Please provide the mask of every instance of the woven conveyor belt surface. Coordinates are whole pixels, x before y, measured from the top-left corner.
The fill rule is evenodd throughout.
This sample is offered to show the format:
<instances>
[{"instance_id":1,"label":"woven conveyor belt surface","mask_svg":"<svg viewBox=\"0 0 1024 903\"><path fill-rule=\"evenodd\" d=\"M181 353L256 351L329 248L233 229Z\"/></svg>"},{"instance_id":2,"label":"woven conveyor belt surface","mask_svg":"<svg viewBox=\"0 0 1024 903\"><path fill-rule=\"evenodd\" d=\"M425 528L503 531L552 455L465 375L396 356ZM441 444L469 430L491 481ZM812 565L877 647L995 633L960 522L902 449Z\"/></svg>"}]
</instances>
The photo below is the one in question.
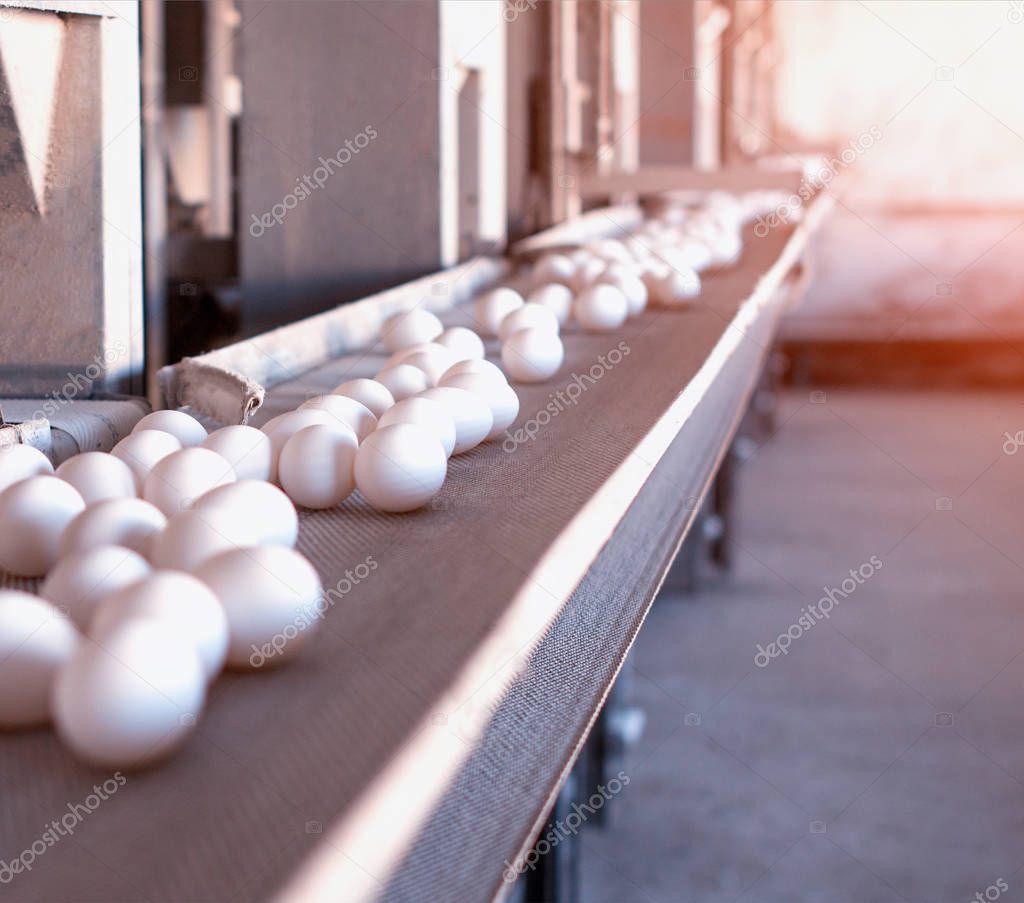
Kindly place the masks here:
<instances>
[{"instance_id":1,"label":"woven conveyor belt surface","mask_svg":"<svg viewBox=\"0 0 1024 903\"><path fill-rule=\"evenodd\" d=\"M448 481L433 506L397 517L372 512L356 496L335 511L304 513L299 544L331 589L359 564L373 560L374 570L335 605L304 655L281 671L223 677L215 686L196 734L183 753L155 771L129 776L127 783L3 891L20 900L254 900L274 894L324 839L312 822L329 823L346 810L430 714L471 655L486 640L549 546L693 378L761 277L777 259L790 233L780 228L763 239L748 238L742 265L709 278L699 304L685 313L649 311L612 335L569 335L564 370L548 384L520 388L520 426L622 341L630 352L511 454L497 441L451 461ZM528 747L516 746L524 768L540 769L521 790L523 811L540 808L590 712L542 714L546 696L530 691L561 681L566 699L594 702L625 653L659 566L631 567L649 553L660 563L667 541L680 527L678 500L700 491L720 449L687 429L698 455L678 457L679 473L661 471L655 516L667 518L666 529L646 535L624 521L607 554L620 555L632 586L585 582L575 595L550 593L549 631L531 661L529 646L521 650L522 662L532 664L498 708L499 720L512 704L549 730ZM0 858L13 858L106 776L76 764L47 731L4 737L0 749L4 804L0 809ZM350 375L371 374L380 358L351 358L334 362L272 391L266 416ZM557 661L558 630L596 605L606 609L593 623L592 645L576 649L571 661ZM397 897L425 860L419 846L390 890ZM758 346L746 368L755 369L767 335L742 339ZM472 885L481 897L497 874L478 875ZM616 562L602 557L594 574L614 575ZM521 842L522 824L512 825L505 847ZM723 441L723 431L707 429L703 438ZM705 415L698 406L692 427ZM751 371L731 377L749 381Z\"/></svg>"}]
</instances>

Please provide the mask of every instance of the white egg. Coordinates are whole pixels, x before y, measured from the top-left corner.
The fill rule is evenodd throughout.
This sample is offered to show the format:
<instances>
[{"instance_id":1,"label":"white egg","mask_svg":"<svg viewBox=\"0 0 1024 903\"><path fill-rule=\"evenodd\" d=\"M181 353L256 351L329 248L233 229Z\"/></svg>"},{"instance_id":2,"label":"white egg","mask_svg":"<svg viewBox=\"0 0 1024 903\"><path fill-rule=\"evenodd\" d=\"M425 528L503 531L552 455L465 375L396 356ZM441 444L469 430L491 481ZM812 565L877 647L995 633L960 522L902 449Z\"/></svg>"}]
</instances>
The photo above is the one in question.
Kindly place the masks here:
<instances>
[{"instance_id":1,"label":"white egg","mask_svg":"<svg viewBox=\"0 0 1024 903\"><path fill-rule=\"evenodd\" d=\"M559 336L545 327L520 329L505 339L502 348L502 360L505 371L516 381L528 383L541 382L550 378L558 371L564 359L564 346Z\"/></svg>"},{"instance_id":2,"label":"white egg","mask_svg":"<svg viewBox=\"0 0 1024 903\"><path fill-rule=\"evenodd\" d=\"M203 441L202 446L219 454L230 463L238 479L248 479L269 480L272 467L272 448L269 438L264 432L247 425L230 425L214 431Z\"/></svg>"},{"instance_id":3,"label":"white egg","mask_svg":"<svg viewBox=\"0 0 1024 903\"><path fill-rule=\"evenodd\" d=\"M354 431L359 442L363 441L367 435L377 427L377 418L365 405L349 397L335 394L327 394L311 398L302 403L298 410L321 410L325 411L344 425L349 427Z\"/></svg>"},{"instance_id":4,"label":"white egg","mask_svg":"<svg viewBox=\"0 0 1024 903\"><path fill-rule=\"evenodd\" d=\"M519 293L508 287L499 287L486 292L477 299L474 306L474 318L480 331L487 336L496 336L502 320L514 310L522 306L524 302L522 297Z\"/></svg>"},{"instance_id":5,"label":"white egg","mask_svg":"<svg viewBox=\"0 0 1024 903\"><path fill-rule=\"evenodd\" d=\"M202 665L193 645L176 641L180 635L177 628L155 618L130 619L105 636L102 646L91 640L84 641L56 677L53 696L53 715L58 736L77 756L96 766L107 768L138 767L164 758L184 742L203 710L206 683Z\"/></svg>"},{"instance_id":6,"label":"white egg","mask_svg":"<svg viewBox=\"0 0 1024 903\"><path fill-rule=\"evenodd\" d=\"M332 394L353 398L365 406L378 418L389 408L395 404L395 399L385 385L375 380L364 378L358 378L344 382L332 390Z\"/></svg>"},{"instance_id":7,"label":"white egg","mask_svg":"<svg viewBox=\"0 0 1024 903\"><path fill-rule=\"evenodd\" d=\"M56 470L56 476L73 486L79 493L87 505L92 503L110 499L135 497L136 491L134 476L127 464L120 458L104 452L86 452L72 457L62 463Z\"/></svg>"},{"instance_id":8,"label":"white egg","mask_svg":"<svg viewBox=\"0 0 1024 903\"><path fill-rule=\"evenodd\" d=\"M551 283L537 287L527 298L527 304L538 304L552 311L560 325L566 324L570 320L573 296L572 290L565 285L558 283Z\"/></svg>"},{"instance_id":9,"label":"white egg","mask_svg":"<svg viewBox=\"0 0 1024 903\"><path fill-rule=\"evenodd\" d=\"M655 275L646 280L649 288L651 302L657 306L670 308L685 306L700 293L700 278L695 271L672 268L666 268Z\"/></svg>"},{"instance_id":10,"label":"white egg","mask_svg":"<svg viewBox=\"0 0 1024 903\"><path fill-rule=\"evenodd\" d=\"M72 554L99 546L112 545L125 547L147 558L152 538L166 526L167 520L163 513L148 501L134 498L110 499L89 505L70 522L60 536L58 550L61 558Z\"/></svg>"},{"instance_id":11,"label":"white egg","mask_svg":"<svg viewBox=\"0 0 1024 903\"><path fill-rule=\"evenodd\" d=\"M456 434L455 443L451 455L459 455L472 449L486 439L493 426L493 416L490 407L484 399L477 395L464 389L446 386L429 389L417 397L433 400L442 405L454 421Z\"/></svg>"},{"instance_id":12,"label":"white egg","mask_svg":"<svg viewBox=\"0 0 1024 903\"><path fill-rule=\"evenodd\" d=\"M377 373L375 379L382 384L390 391L396 402L400 401L418 394L428 388L428 380L426 374L418 368L407 364L399 364L392 367L383 369Z\"/></svg>"},{"instance_id":13,"label":"white egg","mask_svg":"<svg viewBox=\"0 0 1024 903\"><path fill-rule=\"evenodd\" d=\"M430 341L437 337L444 330L441 322L434 314L421 308L415 308L409 311L401 312L389 316L381 326L381 337L385 346L392 352L407 346Z\"/></svg>"},{"instance_id":14,"label":"white egg","mask_svg":"<svg viewBox=\"0 0 1024 903\"><path fill-rule=\"evenodd\" d=\"M210 557L226 550L256 546L260 543L260 534L255 524L245 516L245 511L231 509L225 506L200 506L178 512L169 518L166 528L152 540L150 559L156 568L192 573Z\"/></svg>"},{"instance_id":15,"label":"white egg","mask_svg":"<svg viewBox=\"0 0 1024 903\"><path fill-rule=\"evenodd\" d=\"M43 452L32 446L21 444L0 446L0 492L15 483L33 476L52 474L54 469L52 464Z\"/></svg>"},{"instance_id":16,"label":"white egg","mask_svg":"<svg viewBox=\"0 0 1024 903\"><path fill-rule=\"evenodd\" d=\"M504 318L499 327L499 338L504 341L515 332L522 329L537 328L545 329L555 334L559 333L559 322L555 313L544 305L528 302Z\"/></svg>"},{"instance_id":17,"label":"white egg","mask_svg":"<svg viewBox=\"0 0 1024 903\"><path fill-rule=\"evenodd\" d=\"M288 440L281 453L278 472L280 486L295 504L312 509L330 508L339 504L350 495L354 488L353 466L358 445L349 434L324 425L313 425L300 430Z\"/></svg>"},{"instance_id":18,"label":"white egg","mask_svg":"<svg viewBox=\"0 0 1024 903\"><path fill-rule=\"evenodd\" d=\"M380 422L380 428L402 423L419 425L428 429L439 439L447 457L453 454L456 442L456 429L454 419L442 405L421 395L398 403L384 415Z\"/></svg>"},{"instance_id":19,"label":"white egg","mask_svg":"<svg viewBox=\"0 0 1024 903\"><path fill-rule=\"evenodd\" d=\"M298 533L298 517L293 503L282 490L270 483L251 480L242 480L212 489L201 497L195 504L195 509L206 510L216 507L223 507L239 513L249 523L261 545L267 544L291 547L295 545ZM356 442L353 433L350 441Z\"/></svg>"},{"instance_id":20,"label":"white egg","mask_svg":"<svg viewBox=\"0 0 1024 903\"><path fill-rule=\"evenodd\" d=\"M217 486L235 481L236 477L233 469L226 459L211 450L199 447L188 447L175 452L159 461L152 469L143 486L143 497L157 507L168 517L188 508L204 493Z\"/></svg>"},{"instance_id":21,"label":"white egg","mask_svg":"<svg viewBox=\"0 0 1024 903\"><path fill-rule=\"evenodd\" d=\"M159 461L182 448L182 443L173 435L164 431L152 429L133 433L118 442L111 451L112 455L120 459L132 470L136 492L141 493L146 479L152 469Z\"/></svg>"},{"instance_id":22,"label":"white egg","mask_svg":"<svg viewBox=\"0 0 1024 903\"><path fill-rule=\"evenodd\" d=\"M437 343L447 348L454 356L456 360L481 359L485 356L485 346L481 338L471 329L459 326L446 329L436 340Z\"/></svg>"},{"instance_id":23,"label":"white egg","mask_svg":"<svg viewBox=\"0 0 1024 903\"><path fill-rule=\"evenodd\" d=\"M262 429L270 438L272 449L272 460L271 479L277 482L280 453L286 443L296 432L309 426L321 424L331 426L338 430L350 432L354 441L359 441L354 428L345 423L332 413L321 408L305 408L277 416L266 423Z\"/></svg>"},{"instance_id":24,"label":"white egg","mask_svg":"<svg viewBox=\"0 0 1024 903\"><path fill-rule=\"evenodd\" d=\"M559 283L567 286L571 285L576 272L576 266L571 258L562 254L553 253L545 255L538 260L531 272L532 283L536 286L552 283Z\"/></svg>"},{"instance_id":25,"label":"white egg","mask_svg":"<svg viewBox=\"0 0 1024 903\"><path fill-rule=\"evenodd\" d=\"M90 636L102 646L128 619L151 618L174 624L186 640L193 645L203 668L205 678L208 682L221 671L225 662L229 637L229 628L226 613L213 591L202 582L189 574L165 570L151 573L107 596L98 607L88 630Z\"/></svg>"},{"instance_id":26,"label":"white egg","mask_svg":"<svg viewBox=\"0 0 1024 903\"><path fill-rule=\"evenodd\" d=\"M630 268L616 266L611 268L602 275L600 282L612 285L621 291L626 297L628 308L628 316L636 316L646 308L648 301L648 290L643 280Z\"/></svg>"},{"instance_id":27,"label":"white egg","mask_svg":"<svg viewBox=\"0 0 1024 903\"><path fill-rule=\"evenodd\" d=\"M463 375L476 374L492 380L501 385L507 385L507 378L500 368L492 362L481 359L473 359L460 362L454 365L445 372L439 384L441 386L448 385L451 379Z\"/></svg>"},{"instance_id":28,"label":"white egg","mask_svg":"<svg viewBox=\"0 0 1024 903\"><path fill-rule=\"evenodd\" d=\"M573 307L573 316L588 332L606 332L615 330L624 323L628 315L629 305L623 292L614 286L601 283L592 286L582 291L575 300Z\"/></svg>"},{"instance_id":29,"label":"white egg","mask_svg":"<svg viewBox=\"0 0 1024 903\"><path fill-rule=\"evenodd\" d=\"M195 575L210 587L224 608L229 624L228 666L241 669L255 668L282 663L294 657L305 644L323 617L322 586L316 571L304 557L295 551L278 546L267 546L252 550L228 552L210 559Z\"/></svg>"},{"instance_id":30,"label":"white egg","mask_svg":"<svg viewBox=\"0 0 1024 903\"><path fill-rule=\"evenodd\" d=\"M486 438L493 438L498 435L514 422L519 412L519 399L515 392L503 378L500 382L493 377L480 373L460 373L445 381L444 386L464 389L478 395L488 404L491 409L493 420L492 427Z\"/></svg>"},{"instance_id":31,"label":"white egg","mask_svg":"<svg viewBox=\"0 0 1024 903\"><path fill-rule=\"evenodd\" d=\"M379 510L391 512L405 512L421 507L433 498L442 487L446 475L447 459L444 447L435 432L425 427L409 423L398 423L378 429L360 447L356 457L355 470L356 484L369 503Z\"/></svg>"},{"instance_id":32,"label":"white egg","mask_svg":"<svg viewBox=\"0 0 1024 903\"><path fill-rule=\"evenodd\" d=\"M427 378L428 387L435 386L446 370L457 362L456 356L443 346L436 345L432 348L417 351L404 357L400 363L404 365L414 366L423 371Z\"/></svg>"},{"instance_id":33,"label":"white egg","mask_svg":"<svg viewBox=\"0 0 1024 903\"><path fill-rule=\"evenodd\" d=\"M150 573L151 568L142 556L124 547L108 545L95 547L74 553L60 560L47 577L40 590L40 595L66 613L80 630L86 631L97 607L105 597L138 580Z\"/></svg>"},{"instance_id":34,"label":"white egg","mask_svg":"<svg viewBox=\"0 0 1024 903\"><path fill-rule=\"evenodd\" d=\"M596 283L607 267L607 261L594 257L589 257L583 264L578 267L574 280L573 287L577 293L580 292Z\"/></svg>"},{"instance_id":35,"label":"white egg","mask_svg":"<svg viewBox=\"0 0 1024 903\"><path fill-rule=\"evenodd\" d=\"M12 591L0 591L0 728L11 729L33 727L47 723L51 716L51 692L58 670L73 656L80 638L70 620L52 605L27 593Z\"/></svg>"},{"instance_id":36,"label":"white egg","mask_svg":"<svg viewBox=\"0 0 1024 903\"><path fill-rule=\"evenodd\" d=\"M0 568L18 576L27 577L42 576L57 562L60 536L71 520L85 508L85 504L77 490L69 484L51 475L43 475L29 478L15 483L0 493Z\"/></svg>"},{"instance_id":37,"label":"white egg","mask_svg":"<svg viewBox=\"0 0 1024 903\"><path fill-rule=\"evenodd\" d=\"M687 239L680 243L677 250L678 258L684 267L699 271L706 269L711 266L714 260L714 255L711 249L705 241L698 239Z\"/></svg>"},{"instance_id":38,"label":"white egg","mask_svg":"<svg viewBox=\"0 0 1024 903\"><path fill-rule=\"evenodd\" d=\"M159 410L151 413L140 419L131 432L137 433L147 430L159 430L169 433L177 438L183 447L192 447L200 445L208 435L207 431L197 419L183 412L175 410Z\"/></svg>"}]
</instances>

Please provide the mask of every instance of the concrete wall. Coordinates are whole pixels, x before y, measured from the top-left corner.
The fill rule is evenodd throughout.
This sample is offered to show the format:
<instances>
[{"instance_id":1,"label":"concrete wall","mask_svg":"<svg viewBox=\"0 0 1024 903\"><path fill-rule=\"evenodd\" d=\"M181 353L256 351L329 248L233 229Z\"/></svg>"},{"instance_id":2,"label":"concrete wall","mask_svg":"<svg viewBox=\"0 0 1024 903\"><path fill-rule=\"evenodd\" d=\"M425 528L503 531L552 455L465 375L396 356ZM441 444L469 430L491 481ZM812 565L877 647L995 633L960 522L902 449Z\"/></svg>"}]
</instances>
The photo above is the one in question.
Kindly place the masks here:
<instances>
[{"instance_id":1,"label":"concrete wall","mask_svg":"<svg viewBox=\"0 0 1024 903\"><path fill-rule=\"evenodd\" d=\"M407 0L380 0L374 3L262 2L243 0L238 54L245 100L238 132L240 177L239 224L244 330L248 335L412 278L440 267L439 125L439 17L437 4Z\"/></svg>"},{"instance_id":2,"label":"concrete wall","mask_svg":"<svg viewBox=\"0 0 1024 903\"><path fill-rule=\"evenodd\" d=\"M142 346L138 66L134 4L107 7L104 15L69 15L63 18L52 12L6 9L0 19L0 395L72 394L82 398L98 388L141 392ZM69 7L89 12L92 6Z\"/></svg>"}]
</instances>

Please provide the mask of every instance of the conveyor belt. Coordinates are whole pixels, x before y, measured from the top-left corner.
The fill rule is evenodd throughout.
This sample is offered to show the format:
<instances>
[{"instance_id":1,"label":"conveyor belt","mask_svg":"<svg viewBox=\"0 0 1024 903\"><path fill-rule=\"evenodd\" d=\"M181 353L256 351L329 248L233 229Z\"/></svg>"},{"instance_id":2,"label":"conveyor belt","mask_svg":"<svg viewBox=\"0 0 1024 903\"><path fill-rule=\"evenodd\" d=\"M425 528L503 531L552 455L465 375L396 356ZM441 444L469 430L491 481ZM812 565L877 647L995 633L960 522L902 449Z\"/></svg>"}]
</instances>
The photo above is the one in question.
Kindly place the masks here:
<instances>
[{"instance_id":1,"label":"conveyor belt","mask_svg":"<svg viewBox=\"0 0 1024 903\"><path fill-rule=\"evenodd\" d=\"M227 676L216 684L195 736L183 753L159 769L136 775L1 892L15 900L256 900L279 894L290 899L482 899L499 886L503 859L516 857L550 799L626 653L664 570L712 473L749 394L785 293L779 289L802 247L803 236L780 230L748 243L741 266L708 279L699 305L687 312L647 312L613 335L571 334L563 372L548 384L520 388L521 413L514 429L537 420L537 436L507 452L498 441L452 460L448 481L432 507L406 516L379 515L355 497L335 511L303 514L299 544L331 588L364 562L374 569L337 602L304 657L278 672ZM5 736L0 744L4 804L0 809L0 859L11 860L107 776L78 765L47 731ZM351 375L371 374L381 359L356 355L321 367L271 391L263 418ZM587 388L550 418L536 416L560 389L567 396L576 373ZM621 342L628 350L615 365L596 367Z\"/></svg>"}]
</instances>

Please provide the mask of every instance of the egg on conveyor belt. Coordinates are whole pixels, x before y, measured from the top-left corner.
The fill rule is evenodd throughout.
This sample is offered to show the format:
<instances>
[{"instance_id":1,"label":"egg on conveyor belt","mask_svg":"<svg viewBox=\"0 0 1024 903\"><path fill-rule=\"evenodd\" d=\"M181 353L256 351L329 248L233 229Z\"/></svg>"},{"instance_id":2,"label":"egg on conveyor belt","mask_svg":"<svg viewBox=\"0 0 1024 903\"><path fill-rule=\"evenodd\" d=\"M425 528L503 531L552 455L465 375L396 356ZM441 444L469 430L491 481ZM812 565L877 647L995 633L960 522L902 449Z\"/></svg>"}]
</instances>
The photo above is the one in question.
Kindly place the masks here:
<instances>
[{"instance_id":1,"label":"egg on conveyor belt","mask_svg":"<svg viewBox=\"0 0 1024 903\"><path fill-rule=\"evenodd\" d=\"M355 480L360 492L375 509L390 512L405 512L421 507L432 499L442 487L446 475L447 457L444 445L435 432L428 428L414 423L396 423L383 427L371 434L358 450L355 463Z\"/></svg>"},{"instance_id":2,"label":"egg on conveyor belt","mask_svg":"<svg viewBox=\"0 0 1024 903\"><path fill-rule=\"evenodd\" d=\"M20 444L0 447L0 492L15 483L33 476L52 474L54 469L52 464L43 452L32 446Z\"/></svg>"},{"instance_id":3,"label":"egg on conveyor belt","mask_svg":"<svg viewBox=\"0 0 1024 903\"><path fill-rule=\"evenodd\" d=\"M270 438L272 454L271 479L277 482L280 455L286 443L295 433L309 426L322 424L351 434L352 440L359 443L355 429L324 408L304 408L274 417L263 426L262 431Z\"/></svg>"},{"instance_id":4,"label":"egg on conveyor belt","mask_svg":"<svg viewBox=\"0 0 1024 903\"><path fill-rule=\"evenodd\" d=\"M499 287L485 292L476 300L474 308L474 318L481 332L487 336L496 336L502 321L506 316L524 304L522 296L513 289L506 287Z\"/></svg>"},{"instance_id":5,"label":"egg on conveyor belt","mask_svg":"<svg viewBox=\"0 0 1024 903\"><path fill-rule=\"evenodd\" d=\"M209 587L220 602L227 616L229 635L227 661L228 667L245 670L281 664L295 657L314 632L323 615L322 584L313 566L298 552L279 546L265 546L254 549L228 551L208 560L196 573L196 577Z\"/></svg>"},{"instance_id":6,"label":"egg on conveyor belt","mask_svg":"<svg viewBox=\"0 0 1024 903\"><path fill-rule=\"evenodd\" d=\"M289 439L281 453L278 470L280 486L295 504L312 509L324 509L338 505L351 494L355 486L353 470L358 444L350 434L325 425L313 425L300 430ZM385 418L396 405L383 414Z\"/></svg>"},{"instance_id":7,"label":"egg on conveyor belt","mask_svg":"<svg viewBox=\"0 0 1024 903\"><path fill-rule=\"evenodd\" d=\"M492 426L487 438L493 438L498 435L514 422L519 412L519 399L515 392L508 384L500 370L494 368L500 379L487 372L464 372L445 377L443 386L463 389L477 395L487 403L491 410L493 421Z\"/></svg>"},{"instance_id":8,"label":"egg on conveyor belt","mask_svg":"<svg viewBox=\"0 0 1024 903\"><path fill-rule=\"evenodd\" d=\"M110 499L90 504L69 523L60 536L58 549L61 559L74 553L99 546L108 545L125 547L147 558L152 538L166 527L167 520L164 514L152 504L142 499L132 497Z\"/></svg>"},{"instance_id":9,"label":"egg on conveyor belt","mask_svg":"<svg viewBox=\"0 0 1024 903\"><path fill-rule=\"evenodd\" d=\"M457 361L469 359L482 359L485 355L485 347L483 342L475 332L465 327L455 326L445 330L435 341L449 350L454 356Z\"/></svg>"},{"instance_id":10,"label":"egg on conveyor belt","mask_svg":"<svg viewBox=\"0 0 1024 903\"><path fill-rule=\"evenodd\" d=\"M73 486L79 492L86 504L111 499L136 497L136 488L133 472L123 460L111 454L95 451L75 455L62 463L56 470L56 476Z\"/></svg>"},{"instance_id":11,"label":"egg on conveyor belt","mask_svg":"<svg viewBox=\"0 0 1024 903\"><path fill-rule=\"evenodd\" d=\"M158 570L126 585L107 596L97 608L88 629L89 636L102 645L125 623L140 618L156 619L176 628L183 642L192 646L198 655L206 681L210 681L219 673L225 662L229 636L228 620L223 607L210 588L188 573Z\"/></svg>"},{"instance_id":12,"label":"egg on conveyor belt","mask_svg":"<svg viewBox=\"0 0 1024 903\"><path fill-rule=\"evenodd\" d=\"M143 486L143 497L157 507L168 517L191 506L193 502L210 489L226 483L234 482L236 478L233 468L225 458L209 449L198 447L188 447L172 453L155 464Z\"/></svg>"},{"instance_id":13,"label":"egg on conveyor belt","mask_svg":"<svg viewBox=\"0 0 1024 903\"><path fill-rule=\"evenodd\" d=\"M297 540L298 530L298 516L293 503L281 489L267 481L241 480L217 487L207 492L196 501L194 508L205 511L221 507L239 514L246 520L259 545L280 545L293 548ZM354 433L349 433L351 443L355 443Z\"/></svg>"},{"instance_id":14,"label":"egg on conveyor belt","mask_svg":"<svg viewBox=\"0 0 1024 903\"><path fill-rule=\"evenodd\" d=\"M105 597L149 574L151 570L149 563L139 554L121 546L107 545L84 549L62 558L50 572L40 589L40 595L68 615L81 631L87 630L97 607Z\"/></svg>"},{"instance_id":15,"label":"egg on conveyor belt","mask_svg":"<svg viewBox=\"0 0 1024 903\"><path fill-rule=\"evenodd\" d=\"M160 410L147 415L140 419L133 429L133 434L148 430L157 430L169 433L179 440L182 447L191 447L200 445L207 438L207 431L198 420L183 412L175 410Z\"/></svg>"},{"instance_id":16,"label":"egg on conveyor belt","mask_svg":"<svg viewBox=\"0 0 1024 903\"><path fill-rule=\"evenodd\" d=\"M354 399L346 396L334 394L325 394L308 399L300 405L298 410L320 410L325 411L341 423L350 427L355 432L357 440L360 442L377 427L377 419L369 408Z\"/></svg>"},{"instance_id":17,"label":"egg on conveyor belt","mask_svg":"<svg viewBox=\"0 0 1024 903\"><path fill-rule=\"evenodd\" d=\"M182 448L182 443L173 435L162 430L148 429L133 433L118 442L110 453L124 462L132 472L135 480L136 492L141 495L145 481L154 466L166 457Z\"/></svg>"},{"instance_id":18,"label":"egg on conveyor belt","mask_svg":"<svg viewBox=\"0 0 1024 903\"><path fill-rule=\"evenodd\" d=\"M191 573L210 557L228 549L251 547L259 544L260 538L256 523L246 517L244 509L225 506L194 506L171 516L164 530L152 540L150 559L155 568Z\"/></svg>"},{"instance_id":19,"label":"egg on conveyor belt","mask_svg":"<svg viewBox=\"0 0 1024 903\"><path fill-rule=\"evenodd\" d=\"M573 296L572 290L566 285L559 283L550 283L541 285L533 290L527 298L527 304L539 304L551 310L554 314L559 324L564 325L570 320Z\"/></svg>"},{"instance_id":20,"label":"egg on conveyor belt","mask_svg":"<svg viewBox=\"0 0 1024 903\"><path fill-rule=\"evenodd\" d=\"M435 314L420 308L394 314L385 319L381 327L381 338L386 348L393 352L408 346L431 341L441 334L443 326Z\"/></svg>"},{"instance_id":21,"label":"egg on conveyor belt","mask_svg":"<svg viewBox=\"0 0 1024 903\"><path fill-rule=\"evenodd\" d=\"M376 380L365 378L357 378L342 383L332 390L332 394L348 397L362 404L378 418L389 408L395 404L395 400L388 388Z\"/></svg>"},{"instance_id":22,"label":"egg on conveyor belt","mask_svg":"<svg viewBox=\"0 0 1024 903\"><path fill-rule=\"evenodd\" d=\"M429 430L437 437L445 451L446 456L452 456L456 443L456 429L454 419L442 404L420 395L398 403L381 418L380 426L384 427L401 423L409 423L419 425Z\"/></svg>"},{"instance_id":23,"label":"egg on conveyor belt","mask_svg":"<svg viewBox=\"0 0 1024 903\"><path fill-rule=\"evenodd\" d=\"M413 396L429 388L428 379L423 370L408 364L401 363L394 366L385 368L377 373L375 379L386 387L397 402Z\"/></svg>"},{"instance_id":24,"label":"egg on conveyor belt","mask_svg":"<svg viewBox=\"0 0 1024 903\"><path fill-rule=\"evenodd\" d=\"M230 463L238 479L247 479L270 480L273 460L272 448L269 438L265 433L253 427L245 425L229 425L214 431L203 441L202 447L218 453Z\"/></svg>"},{"instance_id":25,"label":"egg on conveyor belt","mask_svg":"<svg viewBox=\"0 0 1024 903\"><path fill-rule=\"evenodd\" d=\"M557 335L560 329L560 324L558 318L554 312L542 304L527 302L504 318L499 327L499 337L503 342L516 331L528 328L543 328Z\"/></svg>"},{"instance_id":26,"label":"egg on conveyor belt","mask_svg":"<svg viewBox=\"0 0 1024 903\"><path fill-rule=\"evenodd\" d=\"M616 286L605 283L600 283L583 290L575 299L573 307L574 318L589 332L612 332L624 323L629 313L629 305L625 294Z\"/></svg>"},{"instance_id":27,"label":"egg on conveyor belt","mask_svg":"<svg viewBox=\"0 0 1024 903\"><path fill-rule=\"evenodd\" d=\"M7 487L0 495L0 568L16 576L29 577L42 576L54 566L58 559L60 537L66 527L86 507L82 497L74 487L52 475L43 475L28 478Z\"/></svg>"},{"instance_id":28,"label":"egg on conveyor belt","mask_svg":"<svg viewBox=\"0 0 1024 903\"><path fill-rule=\"evenodd\" d=\"M561 366L564 359L564 346L558 334L543 326L517 330L506 338L502 347L502 362L505 370L513 380L526 383L542 382L552 377Z\"/></svg>"},{"instance_id":29,"label":"egg on conveyor belt","mask_svg":"<svg viewBox=\"0 0 1024 903\"><path fill-rule=\"evenodd\" d=\"M47 723L51 716L51 692L58 671L73 655L79 643L79 636L71 621L54 605L27 593L12 591L0 591L0 728L13 729L33 727Z\"/></svg>"},{"instance_id":30,"label":"egg on conveyor belt","mask_svg":"<svg viewBox=\"0 0 1024 903\"><path fill-rule=\"evenodd\" d=\"M128 618L103 635L102 644L90 639L83 640L56 677L53 695L53 718L59 738L80 758L101 768L126 768L147 765L166 757L183 743L200 716L205 702L206 678L195 645L185 641L177 625L160 618Z\"/></svg>"},{"instance_id":31,"label":"egg on conveyor belt","mask_svg":"<svg viewBox=\"0 0 1024 903\"><path fill-rule=\"evenodd\" d=\"M440 404L452 418L455 427L456 439L451 455L457 455L467 452L485 440L493 427L493 415L490 407L482 397L466 390L449 386L440 386L429 389L417 397L431 400Z\"/></svg>"}]
</instances>

